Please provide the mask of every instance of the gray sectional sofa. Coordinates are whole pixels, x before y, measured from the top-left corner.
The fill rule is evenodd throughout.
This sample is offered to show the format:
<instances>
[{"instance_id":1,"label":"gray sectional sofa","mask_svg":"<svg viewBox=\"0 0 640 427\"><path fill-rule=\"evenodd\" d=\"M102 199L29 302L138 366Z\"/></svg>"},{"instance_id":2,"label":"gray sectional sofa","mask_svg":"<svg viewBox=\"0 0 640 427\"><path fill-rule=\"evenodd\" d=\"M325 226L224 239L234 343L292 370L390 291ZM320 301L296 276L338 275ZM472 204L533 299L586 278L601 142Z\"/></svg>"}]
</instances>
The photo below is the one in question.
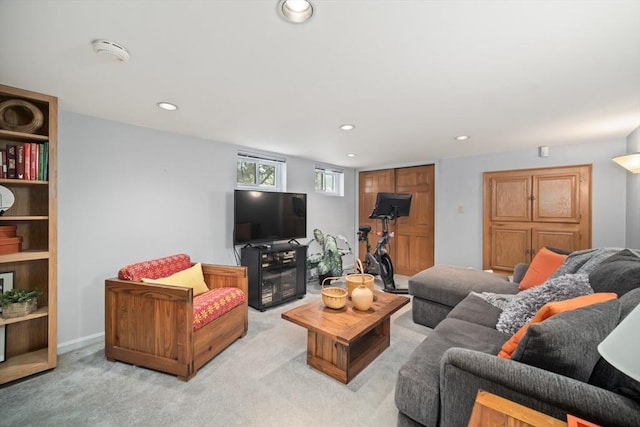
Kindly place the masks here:
<instances>
[{"instance_id":1,"label":"gray sectional sofa","mask_svg":"<svg viewBox=\"0 0 640 427\"><path fill-rule=\"evenodd\" d=\"M482 292L487 291L502 294L517 294L519 278L515 276L512 282L507 276L495 274L468 268L444 265L437 265L412 276L409 281L409 293L413 295L412 304L412 314L414 322L428 327L433 328L446 318L450 311L455 307L472 292Z\"/></svg>"},{"instance_id":2,"label":"gray sectional sofa","mask_svg":"<svg viewBox=\"0 0 640 427\"><path fill-rule=\"evenodd\" d=\"M604 426L640 426L640 384L609 365L597 352L597 345L640 301L640 250L599 249L572 253L556 273L563 274L579 271L589 275L589 282L594 292L615 292L620 298L559 314L530 327L513 356L520 351L521 361L498 358L497 354L511 335L496 330L496 324L502 310L471 291L518 294L517 285L504 278L476 270L437 266L416 275L408 283L413 299L414 320L418 323L432 325L433 329L399 370L395 394L399 426L466 426L479 388L563 420L570 414ZM523 341L527 342L526 351L522 350Z\"/></svg>"}]
</instances>

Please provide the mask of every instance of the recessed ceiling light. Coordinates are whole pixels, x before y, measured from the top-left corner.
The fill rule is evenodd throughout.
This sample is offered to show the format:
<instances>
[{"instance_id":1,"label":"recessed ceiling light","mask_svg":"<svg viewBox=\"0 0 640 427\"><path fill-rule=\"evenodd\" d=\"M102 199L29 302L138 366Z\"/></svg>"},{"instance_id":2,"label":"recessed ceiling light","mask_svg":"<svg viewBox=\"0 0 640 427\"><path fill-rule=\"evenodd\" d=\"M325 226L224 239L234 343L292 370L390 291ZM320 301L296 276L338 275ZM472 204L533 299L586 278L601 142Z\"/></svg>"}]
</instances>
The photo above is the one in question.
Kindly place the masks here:
<instances>
[{"instance_id":1,"label":"recessed ceiling light","mask_svg":"<svg viewBox=\"0 0 640 427\"><path fill-rule=\"evenodd\" d=\"M346 157L355 157L358 155L354 153L350 153L346 155L348 156Z\"/></svg>"},{"instance_id":2,"label":"recessed ceiling light","mask_svg":"<svg viewBox=\"0 0 640 427\"><path fill-rule=\"evenodd\" d=\"M178 106L172 103L166 102L158 102L157 105L160 108L164 110L170 111L174 111L178 109Z\"/></svg>"},{"instance_id":3,"label":"recessed ceiling light","mask_svg":"<svg viewBox=\"0 0 640 427\"><path fill-rule=\"evenodd\" d=\"M351 124L343 124L339 126L340 129L346 131L353 130L355 127L355 125Z\"/></svg>"},{"instance_id":4,"label":"recessed ceiling light","mask_svg":"<svg viewBox=\"0 0 640 427\"><path fill-rule=\"evenodd\" d=\"M278 9L283 18L289 22L294 23L303 23L309 20L313 14L313 7L310 1L306 0L280 0L278 4Z\"/></svg>"},{"instance_id":5,"label":"recessed ceiling light","mask_svg":"<svg viewBox=\"0 0 640 427\"><path fill-rule=\"evenodd\" d=\"M464 141L469 139L470 137L466 135L463 135L455 137L456 140L460 141Z\"/></svg>"}]
</instances>

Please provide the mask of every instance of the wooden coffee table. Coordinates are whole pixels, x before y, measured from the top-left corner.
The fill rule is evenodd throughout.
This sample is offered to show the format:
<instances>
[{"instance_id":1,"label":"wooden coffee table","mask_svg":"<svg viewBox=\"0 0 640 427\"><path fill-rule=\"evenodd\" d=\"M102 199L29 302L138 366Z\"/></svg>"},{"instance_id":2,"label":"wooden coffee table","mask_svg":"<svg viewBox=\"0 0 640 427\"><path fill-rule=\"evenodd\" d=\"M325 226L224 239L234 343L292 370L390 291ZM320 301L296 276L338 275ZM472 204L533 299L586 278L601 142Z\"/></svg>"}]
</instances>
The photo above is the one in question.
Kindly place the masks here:
<instances>
[{"instance_id":1,"label":"wooden coffee table","mask_svg":"<svg viewBox=\"0 0 640 427\"><path fill-rule=\"evenodd\" d=\"M307 364L345 384L350 381L390 345L390 316L409 302L409 298L387 293L376 291L376 300L368 311L360 311L353 308L350 301L341 309L336 310L326 307L320 300L297 307L282 314L282 318L308 329L307 348Z\"/></svg>"}]
</instances>

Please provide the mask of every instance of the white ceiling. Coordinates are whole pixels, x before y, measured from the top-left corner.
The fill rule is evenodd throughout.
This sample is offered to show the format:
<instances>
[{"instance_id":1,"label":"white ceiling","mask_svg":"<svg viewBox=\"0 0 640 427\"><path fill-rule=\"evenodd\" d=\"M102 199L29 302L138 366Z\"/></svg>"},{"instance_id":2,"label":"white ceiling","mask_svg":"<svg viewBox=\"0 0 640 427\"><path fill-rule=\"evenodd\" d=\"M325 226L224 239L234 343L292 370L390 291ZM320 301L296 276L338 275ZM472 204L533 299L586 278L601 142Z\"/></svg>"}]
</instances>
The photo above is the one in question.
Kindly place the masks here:
<instances>
[{"instance_id":1,"label":"white ceiling","mask_svg":"<svg viewBox=\"0 0 640 427\"><path fill-rule=\"evenodd\" d=\"M640 0L549 1L491 0L404 1L400 0L314 0L315 16L305 25L288 24L276 14L277 0L128 0L124 1L92 0L0 0L0 82L58 96L61 110L351 167L408 164L438 159L540 146L622 139L640 125ZM111 62L93 53L90 42L100 37L124 45L132 56L128 63ZM173 101L181 108L173 114L156 108L156 101ZM357 129L347 132L338 129L341 123L354 123ZM471 135L467 142L454 141L455 135Z\"/></svg>"}]
</instances>

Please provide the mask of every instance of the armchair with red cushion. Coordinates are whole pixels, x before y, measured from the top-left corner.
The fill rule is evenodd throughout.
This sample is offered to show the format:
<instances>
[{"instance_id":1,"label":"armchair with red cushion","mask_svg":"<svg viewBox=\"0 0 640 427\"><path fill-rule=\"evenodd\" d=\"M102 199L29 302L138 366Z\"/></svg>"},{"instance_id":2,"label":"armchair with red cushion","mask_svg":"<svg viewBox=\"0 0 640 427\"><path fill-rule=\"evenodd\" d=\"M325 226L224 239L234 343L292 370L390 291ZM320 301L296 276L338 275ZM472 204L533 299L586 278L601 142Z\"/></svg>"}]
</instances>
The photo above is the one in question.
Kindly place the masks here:
<instances>
[{"instance_id":1,"label":"armchair with red cushion","mask_svg":"<svg viewBox=\"0 0 640 427\"><path fill-rule=\"evenodd\" d=\"M193 377L202 366L238 339L246 335L248 320L248 283L246 267L202 264L192 264L188 255L179 254L171 256L132 264L120 269L118 277L105 280L105 357L111 361L120 361L176 375L181 379L187 381Z\"/></svg>"}]
</instances>

